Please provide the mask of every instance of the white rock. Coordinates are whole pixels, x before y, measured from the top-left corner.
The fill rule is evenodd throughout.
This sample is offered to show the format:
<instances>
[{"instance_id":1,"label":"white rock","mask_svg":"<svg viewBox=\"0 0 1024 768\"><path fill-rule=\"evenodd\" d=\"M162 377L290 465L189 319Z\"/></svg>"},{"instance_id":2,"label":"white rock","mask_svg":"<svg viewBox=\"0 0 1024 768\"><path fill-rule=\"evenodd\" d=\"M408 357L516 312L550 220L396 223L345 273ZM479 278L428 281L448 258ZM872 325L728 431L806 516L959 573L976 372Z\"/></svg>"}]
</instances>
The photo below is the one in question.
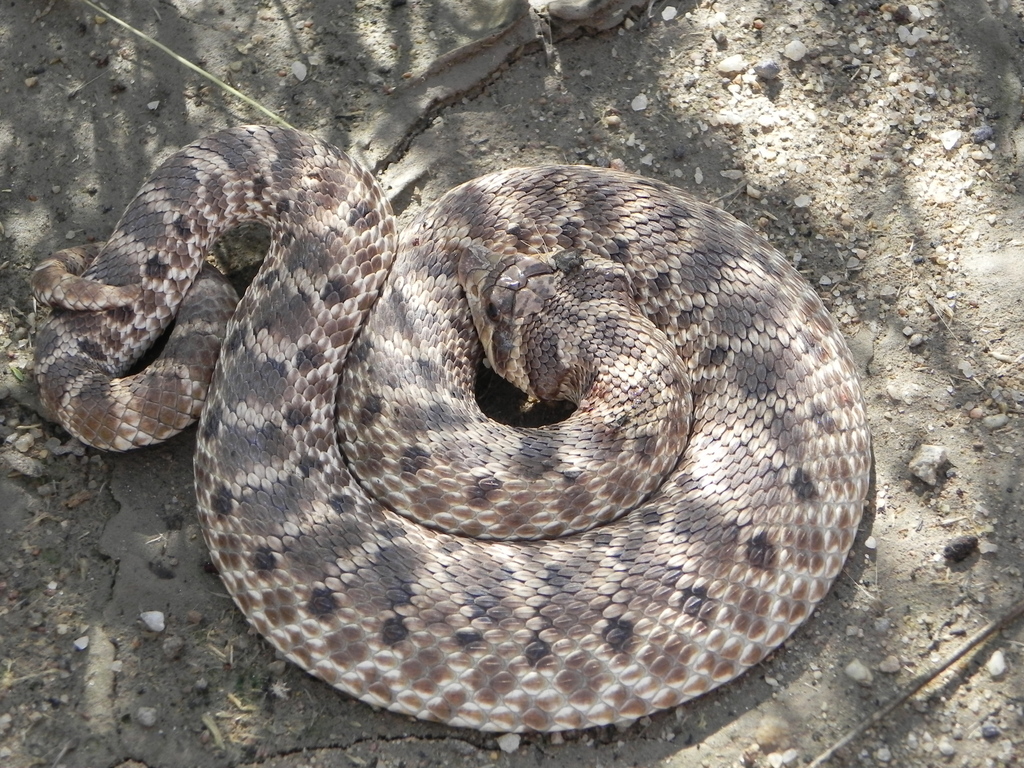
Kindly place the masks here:
<instances>
[{"instance_id":1,"label":"white rock","mask_svg":"<svg viewBox=\"0 0 1024 768\"><path fill-rule=\"evenodd\" d=\"M941 446L922 444L908 464L908 468L911 473L929 485L934 486L937 482L937 470L948 461L948 456L945 448Z\"/></svg>"},{"instance_id":2,"label":"white rock","mask_svg":"<svg viewBox=\"0 0 1024 768\"><path fill-rule=\"evenodd\" d=\"M717 71L722 74L737 74L746 71L748 64L740 54L735 54L724 59L717 64Z\"/></svg>"},{"instance_id":3,"label":"white rock","mask_svg":"<svg viewBox=\"0 0 1024 768\"><path fill-rule=\"evenodd\" d=\"M806 55L809 49L799 40L793 40L784 48L783 53L787 58L793 61L801 61Z\"/></svg>"},{"instance_id":4,"label":"white rock","mask_svg":"<svg viewBox=\"0 0 1024 768\"><path fill-rule=\"evenodd\" d=\"M869 668L859 660L854 659L844 668L844 672L849 678L862 685L867 686L873 682L873 676Z\"/></svg>"},{"instance_id":5,"label":"white rock","mask_svg":"<svg viewBox=\"0 0 1024 768\"><path fill-rule=\"evenodd\" d=\"M902 666L901 662L897 656L889 655L878 665L877 669L881 672L888 674L896 674L901 670Z\"/></svg>"},{"instance_id":6,"label":"white rock","mask_svg":"<svg viewBox=\"0 0 1024 768\"><path fill-rule=\"evenodd\" d=\"M649 101L647 95L643 93L641 93L634 98L631 103L631 107L633 111L643 111L648 107Z\"/></svg>"},{"instance_id":7,"label":"white rock","mask_svg":"<svg viewBox=\"0 0 1024 768\"><path fill-rule=\"evenodd\" d=\"M937 742L937 747L939 751L943 756L950 757L956 753L956 749L948 737L944 736Z\"/></svg>"},{"instance_id":8,"label":"white rock","mask_svg":"<svg viewBox=\"0 0 1024 768\"><path fill-rule=\"evenodd\" d=\"M147 630L154 632L162 632L165 628L165 619L164 614L160 611L145 611L140 614L140 618Z\"/></svg>"},{"instance_id":9,"label":"white rock","mask_svg":"<svg viewBox=\"0 0 1024 768\"><path fill-rule=\"evenodd\" d=\"M892 759L892 755L891 750L886 746L884 745L875 752L875 758L878 762L887 763Z\"/></svg>"},{"instance_id":10,"label":"white rock","mask_svg":"<svg viewBox=\"0 0 1024 768\"><path fill-rule=\"evenodd\" d=\"M503 752L511 754L515 752L519 747L521 742L521 738L518 734L508 733L498 737L496 741L499 747Z\"/></svg>"},{"instance_id":11,"label":"white rock","mask_svg":"<svg viewBox=\"0 0 1024 768\"><path fill-rule=\"evenodd\" d=\"M921 40L928 37L928 31L922 28L916 27L899 26L897 29L897 35L902 43L907 46L913 47Z\"/></svg>"},{"instance_id":12,"label":"white rock","mask_svg":"<svg viewBox=\"0 0 1024 768\"><path fill-rule=\"evenodd\" d=\"M810 206L812 200L809 195L800 195L794 199L793 203L796 208L806 208Z\"/></svg>"},{"instance_id":13,"label":"white rock","mask_svg":"<svg viewBox=\"0 0 1024 768\"><path fill-rule=\"evenodd\" d=\"M293 75L298 81L303 81L307 75L307 67L302 61L296 61L292 63L291 69Z\"/></svg>"},{"instance_id":14,"label":"white rock","mask_svg":"<svg viewBox=\"0 0 1024 768\"><path fill-rule=\"evenodd\" d=\"M992 655L987 663L986 667L989 674L992 678L997 679L1001 677L1006 673L1007 667L1004 654L1002 650L996 650Z\"/></svg>"},{"instance_id":15,"label":"white rock","mask_svg":"<svg viewBox=\"0 0 1024 768\"><path fill-rule=\"evenodd\" d=\"M956 148L960 144L962 133L960 130L951 130L943 133L939 137L943 147L947 151L951 151Z\"/></svg>"},{"instance_id":16,"label":"white rock","mask_svg":"<svg viewBox=\"0 0 1024 768\"><path fill-rule=\"evenodd\" d=\"M780 768L795 763L799 757L799 751L791 748L782 752L774 752L767 755L768 764L774 768Z\"/></svg>"},{"instance_id":17,"label":"white rock","mask_svg":"<svg viewBox=\"0 0 1024 768\"><path fill-rule=\"evenodd\" d=\"M86 634L74 640L73 646L76 651L82 651L88 648L89 644L89 638Z\"/></svg>"},{"instance_id":18,"label":"white rock","mask_svg":"<svg viewBox=\"0 0 1024 768\"><path fill-rule=\"evenodd\" d=\"M152 707L139 707L136 712L135 717L136 721L142 726L147 728L152 727L157 723L157 710Z\"/></svg>"},{"instance_id":19,"label":"white rock","mask_svg":"<svg viewBox=\"0 0 1024 768\"><path fill-rule=\"evenodd\" d=\"M661 16L664 21L669 21L675 18L678 12L676 6L666 6L662 11Z\"/></svg>"},{"instance_id":20,"label":"white rock","mask_svg":"<svg viewBox=\"0 0 1024 768\"><path fill-rule=\"evenodd\" d=\"M982 425L987 429L994 430L1006 426L1009 421L1008 415L1004 413L1000 413L982 417Z\"/></svg>"}]
</instances>

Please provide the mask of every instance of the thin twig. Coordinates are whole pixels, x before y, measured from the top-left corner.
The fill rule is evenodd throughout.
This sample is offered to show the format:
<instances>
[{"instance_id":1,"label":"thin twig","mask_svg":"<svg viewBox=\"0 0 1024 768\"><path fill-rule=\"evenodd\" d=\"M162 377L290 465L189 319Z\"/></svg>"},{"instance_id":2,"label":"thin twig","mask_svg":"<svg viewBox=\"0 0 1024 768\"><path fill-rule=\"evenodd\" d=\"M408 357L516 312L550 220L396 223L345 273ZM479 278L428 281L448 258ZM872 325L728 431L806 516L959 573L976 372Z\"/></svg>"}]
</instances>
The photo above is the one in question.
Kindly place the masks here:
<instances>
[{"instance_id":1,"label":"thin twig","mask_svg":"<svg viewBox=\"0 0 1024 768\"><path fill-rule=\"evenodd\" d=\"M866 720L850 731L810 763L806 768L819 768L830 760L840 750L866 731L878 725L881 721L972 650L996 632L1012 623L1024 615L1024 598L1000 618L992 621L974 635L956 651L931 670L916 677L910 686Z\"/></svg>"},{"instance_id":2,"label":"thin twig","mask_svg":"<svg viewBox=\"0 0 1024 768\"><path fill-rule=\"evenodd\" d=\"M138 37L161 50L186 67L194 71L211 82L219 88L235 97L269 117L275 122L287 128L294 128L288 122L261 104L234 88L215 76L177 54L172 50L158 41L105 10L89 0L80 0L85 4Z\"/></svg>"}]
</instances>

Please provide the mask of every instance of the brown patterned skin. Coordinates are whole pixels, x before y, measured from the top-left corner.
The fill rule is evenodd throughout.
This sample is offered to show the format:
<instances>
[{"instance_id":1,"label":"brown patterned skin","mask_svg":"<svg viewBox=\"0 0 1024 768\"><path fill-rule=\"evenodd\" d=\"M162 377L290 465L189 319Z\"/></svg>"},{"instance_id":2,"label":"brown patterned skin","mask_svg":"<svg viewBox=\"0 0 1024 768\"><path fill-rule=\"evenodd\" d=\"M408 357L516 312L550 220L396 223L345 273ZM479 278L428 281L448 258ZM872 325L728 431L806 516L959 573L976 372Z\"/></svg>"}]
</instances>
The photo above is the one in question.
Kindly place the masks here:
<instances>
[{"instance_id":1,"label":"brown patterned skin","mask_svg":"<svg viewBox=\"0 0 1024 768\"><path fill-rule=\"evenodd\" d=\"M303 133L253 126L226 131L186 147L163 166L125 216L102 259L120 260L118 267L93 266L85 276L146 273L187 253L199 263L211 239L240 220L263 220L272 230L272 251L232 317L198 430L195 466L199 514L220 577L251 622L274 646L309 672L366 702L422 718L491 731L557 731L631 720L703 694L762 660L808 616L840 570L855 536L868 486L870 443L859 386L846 345L814 292L770 245L730 216L662 183L585 166L516 169L473 180L425 208L401 235L374 179L334 149ZM565 422L538 429L514 429L482 415L473 394L482 353L467 294L497 369L539 394L573 397L580 405ZM172 281L166 307L140 301L136 327L171 314L184 288ZM64 381L47 378L70 366L40 367L40 387L60 391ZM162 234L133 235L138 221L163 221ZM574 503L597 510L597 524L574 518ZM641 358L642 373L630 374L629 358ZM89 310L82 317L129 313Z\"/></svg>"}]
</instances>

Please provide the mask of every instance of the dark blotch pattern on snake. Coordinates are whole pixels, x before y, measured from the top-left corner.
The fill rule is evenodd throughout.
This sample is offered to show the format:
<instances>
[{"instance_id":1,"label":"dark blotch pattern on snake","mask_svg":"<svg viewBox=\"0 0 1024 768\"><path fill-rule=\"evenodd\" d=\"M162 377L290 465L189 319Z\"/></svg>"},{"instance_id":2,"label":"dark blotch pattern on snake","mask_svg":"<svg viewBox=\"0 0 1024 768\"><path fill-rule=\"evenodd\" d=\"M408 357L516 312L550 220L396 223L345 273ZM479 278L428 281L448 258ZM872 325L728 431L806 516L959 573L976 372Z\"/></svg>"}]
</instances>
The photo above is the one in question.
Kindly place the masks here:
<instances>
[{"instance_id":1,"label":"dark blotch pattern on snake","mask_svg":"<svg viewBox=\"0 0 1024 768\"><path fill-rule=\"evenodd\" d=\"M660 182L595 168L554 166L503 171L464 184L424 209L400 235L379 186L342 153L309 135L282 129L247 126L203 138L171 157L148 181L98 255L77 250L48 259L37 271L36 288L56 309L39 336L36 371L44 404L71 432L93 445L118 450L166 438L202 413L195 462L199 514L214 562L234 599L266 640L304 669L366 702L431 720L493 731L551 731L627 721L703 694L759 662L807 618L840 570L855 536L868 486L870 446L861 394L847 347L815 293L765 240L727 214ZM482 415L473 391L485 345L493 368L536 398L572 399L577 409L562 423L531 429L507 426ZM234 299L202 262L215 238L244 220L264 222L272 231L271 253L220 336ZM120 378L177 317L169 354L140 377ZM221 349L211 385L207 370Z\"/></svg>"}]
</instances>

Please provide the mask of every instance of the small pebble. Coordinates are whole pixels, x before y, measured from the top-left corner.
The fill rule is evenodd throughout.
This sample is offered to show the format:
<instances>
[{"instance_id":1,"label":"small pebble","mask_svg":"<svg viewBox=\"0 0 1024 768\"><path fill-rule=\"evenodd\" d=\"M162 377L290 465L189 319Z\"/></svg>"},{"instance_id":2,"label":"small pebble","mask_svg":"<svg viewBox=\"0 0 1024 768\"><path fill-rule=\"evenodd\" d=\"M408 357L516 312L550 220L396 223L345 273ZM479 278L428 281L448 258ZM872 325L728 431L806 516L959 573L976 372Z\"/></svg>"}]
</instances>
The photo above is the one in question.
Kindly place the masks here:
<instances>
[{"instance_id":1,"label":"small pebble","mask_svg":"<svg viewBox=\"0 0 1024 768\"><path fill-rule=\"evenodd\" d=\"M801 60L806 56L808 49L805 44L798 40L792 40L784 49L783 54L789 59L796 62Z\"/></svg>"},{"instance_id":2,"label":"small pebble","mask_svg":"<svg viewBox=\"0 0 1024 768\"><path fill-rule=\"evenodd\" d=\"M1000 413L982 417L982 424L986 429L993 430L1006 426L1009 420L1008 414Z\"/></svg>"},{"instance_id":3,"label":"small pebble","mask_svg":"<svg viewBox=\"0 0 1024 768\"><path fill-rule=\"evenodd\" d=\"M943 147L946 151L951 151L959 146L962 135L962 132L958 130L951 130L945 132L940 135L940 141Z\"/></svg>"},{"instance_id":4,"label":"small pebble","mask_svg":"<svg viewBox=\"0 0 1024 768\"><path fill-rule=\"evenodd\" d=\"M177 660L181 655L185 647L185 641L182 637L175 635L170 635L162 642L162 650L165 657L169 660Z\"/></svg>"},{"instance_id":5,"label":"small pebble","mask_svg":"<svg viewBox=\"0 0 1024 768\"><path fill-rule=\"evenodd\" d=\"M908 467L911 473L929 485L937 485L937 472L940 467L948 462L947 450L941 446L922 444L917 450L914 456L909 462Z\"/></svg>"},{"instance_id":6,"label":"small pebble","mask_svg":"<svg viewBox=\"0 0 1024 768\"><path fill-rule=\"evenodd\" d=\"M724 59L717 64L717 71L722 74L729 75L734 75L746 71L748 64L740 54L735 54Z\"/></svg>"},{"instance_id":7,"label":"small pebble","mask_svg":"<svg viewBox=\"0 0 1024 768\"><path fill-rule=\"evenodd\" d=\"M510 733L501 735L495 740L502 751L508 754L514 753L519 747L521 742L521 738L518 734Z\"/></svg>"},{"instance_id":8,"label":"small pebble","mask_svg":"<svg viewBox=\"0 0 1024 768\"><path fill-rule=\"evenodd\" d=\"M140 619L143 623L146 629L152 632L162 632L165 628L165 619L164 614L160 611L145 611L140 614Z\"/></svg>"},{"instance_id":9,"label":"small pebble","mask_svg":"<svg viewBox=\"0 0 1024 768\"><path fill-rule=\"evenodd\" d=\"M971 535L963 535L955 537L948 542L943 550L943 557L950 562L961 562L973 554L978 550L979 541L978 537Z\"/></svg>"},{"instance_id":10,"label":"small pebble","mask_svg":"<svg viewBox=\"0 0 1024 768\"><path fill-rule=\"evenodd\" d=\"M860 661L854 658L844 669L844 672L849 678L862 685L869 686L873 681L873 676L869 668Z\"/></svg>"},{"instance_id":11,"label":"small pebble","mask_svg":"<svg viewBox=\"0 0 1024 768\"><path fill-rule=\"evenodd\" d=\"M994 138L994 130L991 126L985 125L975 129L972 133L972 141L976 144L981 144L991 140Z\"/></svg>"},{"instance_id":12,"label":"small pebble","mask_svg":"<svg viewBox=\"0 0 1024 768\"><path fill-rule=\"evenodd\" d=\"M993 740L1001 736L1001 730L996 726L991 724L987 724L981 727L981 734L984 739L989 740Z\"/></svg>"},{"instance_id":13,"label":"small pebble","mask_svg":"<svg viewBox=\"0 0 1024 768\"><path fill-rule=\"evenodd\" d=\"M755 74L759 77L765 80L773 80L779 77L781 73L781 67L776 61L769 59L761 61L754 65Z\"/></svg>"},{"instance_id":14,"label":"small pebble","mask_svg":"<svg viewBox=\"0 0 1024 768\"><path fill-rule=\"evenodd\" d=\"M661 16L664 21L669 21L677 17L678 12L676 6L667 6L661 11Z\"/></svg>"},{"instance_id":15,"label":"small pebble","mask_svg":"<svg viewBox=\"0 0 1024 768\"><path fill-rule=\"evenodd\" d=\"M799 757L799 751L795 749L789 749L783 752L774 752L767 755L767 761L772 768L781 768L785 766L794 764Z\"/></svg>"},{"instance_id":16,"label":"small pebble","mask_svg":"<svg viewBox=\"0 0 1024 768\"><path fill-rule=\"evenodd\" d=\"M925 336L920 333L914 333L910 338L908 342L908 348L914 349L920 347L925 341Z\"/></svg>"},{"instance_id":17,"label":"small pebble","mask_svg":"<svg viewBox=\"0 0 1024 768\"><path fill-rule=\"evenodd\" d=\"M44 474L45 468L42 462L12 450L0 451L0 462L13 471L29 477L39 477Z\"/></svg>"},{"instance_id":18,"label":"small pebble","mask_svg":"<svg viewBox=\"0 0 1024 768\"><path fill-rule=\"evenodd\" d=\"M89 644L89 637L85 635L78 638L73 642L73 646L76 651L82 651L88 648Z\"/></svg>"},{"instance_id":19,"label":"small pebble","mask_svg":"<svg viewBox=\"0 0 1024 768\"><path fill-rule=\"evenodd\" d=\"M937 742L937 748L942 755L948 757L952 756L956 753L956 749L948 737L944 736Z\"/></svg>"},{"instance_id":20,"label":"small pebble","mask_svg":"<svg viewBox=\"0 0 1024 768\"><path fill-rule=\"evenodd\" d=\"M147 728L153 727L157 721L157 710L152 707L139 707L136 712L135 717L136 722L140 725Z\"/></svg>"},{"instance_id":21,"label":"small pebble","mask_svg":"<svg viewBox=\"0 0 1024 768\"><path fill-rule=\"evenodd\" d=\"M902 665L899 659L893 655L889 655L877 666L878 671L888 674L896 674L901 670Z\"/></svg>"},{"instance_id":22,"label":"small pebble","mask_svg":"<svg viewBox=\"0 0 1024 768\"><path fill-rule=\"evenodd\" d=\"M994 679L999 679L1007 672L1007 666L1005 656L1002 650L996 650L992 655L986 665L986 668L990 676Z\"/></svg>"},{"instance_id":23,"label":"small pebble","mask_svg":"<svg viewBox=\"0 0 1024 768\"><path fill-rule=\"evenodd\" d=\"M902 44L912 47L916 45L921 40L927 37L928 33L925 29L916 27L901 26L897 28L897 34Z\"/></svg>"},{"instance_id":24,"label":"small pebble","mask_svg":"<svg viewBox=\"0 0 1024 768\"><path fill-rule=\"evenodd\" d=\"M883 763L888 763L892 758L891 750L886 746L884 745L875 752L874 756L877 761Z\"/></svg>"}]
</instances>

